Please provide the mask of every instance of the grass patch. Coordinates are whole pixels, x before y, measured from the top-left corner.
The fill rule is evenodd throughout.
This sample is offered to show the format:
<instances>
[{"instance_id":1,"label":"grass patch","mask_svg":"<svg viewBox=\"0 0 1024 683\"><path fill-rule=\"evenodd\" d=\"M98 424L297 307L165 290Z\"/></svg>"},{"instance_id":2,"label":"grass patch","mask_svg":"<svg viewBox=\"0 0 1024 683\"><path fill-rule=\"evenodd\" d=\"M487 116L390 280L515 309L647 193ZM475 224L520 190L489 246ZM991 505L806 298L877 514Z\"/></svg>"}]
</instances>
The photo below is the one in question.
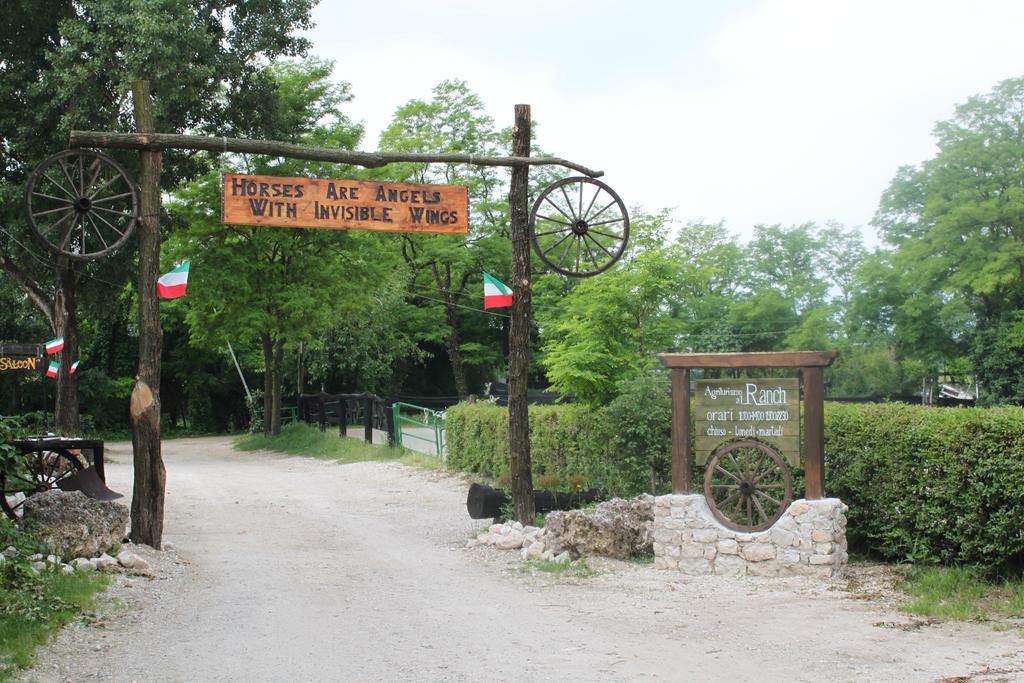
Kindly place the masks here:
<instances>
[{"instance_id":1,"label":"grass patch","mask_svg":"<svg viewBox=\"0 0 1024 683\"><path fill-rule=\"evenodd\" d=\"M581 559L575 561L564 563L542 560L528 560L521 565L523 571L529 571L531 570L548 573L571 578L588 578L597 575L599 572L588 564L585 559Z\"/></svg>"},{"instance_id":2,"label":"grass patch","mask_svg":"<svg viewBox=\"0 0 1024 683\"><path fill-rule=\"evenodd\" d=\"M947 620L990 620L1024 617L1024 579L1017 578L996 582L986 580L979 571L971 568L951 568L933 567L913 569L899 587L909 596L909 600L899 605L902 610L919 616Z\"/></svg>"},{"instance_id":3,"label":"grass patch","mask_svg":"<svg viewBox=\"0 0 1024 683\"><path fill-rule=\"evenodd\" d=\"M266 450L294 455L330 460L343 464L372 461L391 461L423 469L440 469L442 464L440 458L413 451L375 444L369 444L357 439L339 436L333 431L322 432L314 426L297 423L282 428L280 435L268 437L261 434L246 434L237 439L234 445L236 449L244 451Z\"/></svg>"},{"instance_id":4,"label":"grass patch","mask_svg":"<svg viewBox=\"0 0 1024 683\"><path fill-rule=\"evenodd\" d=\"M0 520L0 547L14 546L19 553L3 563L0 576L0 681L11 677L19 670L33 665L35 650L43 644L61 627L93 609L97 594L105 589L110 579L106 575L76 572L67 576L52 568L37 576L29 569L28 555L45 549L34 536L23 531L7 520Z\"/></svg>"},{"instance_id":5,"label":"grass patch","mask_svg":"<svg viewBox=\"0 0 1024 683\"><path fill-rule=\"evenodd\" d=\"M630 556L628 561L635 564L642 565L654 565L655 557L653 552L649 553L638 553Z\"/></svg>"}]
</instances>

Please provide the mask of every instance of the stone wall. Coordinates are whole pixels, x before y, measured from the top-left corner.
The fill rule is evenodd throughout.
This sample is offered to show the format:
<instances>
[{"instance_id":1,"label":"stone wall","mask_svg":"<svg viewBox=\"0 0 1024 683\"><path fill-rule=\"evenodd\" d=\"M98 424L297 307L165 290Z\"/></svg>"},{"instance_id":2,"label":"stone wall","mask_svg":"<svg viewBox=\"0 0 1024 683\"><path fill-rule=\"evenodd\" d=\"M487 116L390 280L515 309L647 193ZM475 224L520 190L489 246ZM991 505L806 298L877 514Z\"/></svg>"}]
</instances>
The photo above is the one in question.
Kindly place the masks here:
<instances>
[{"instance_id":1,"label":"stone wall","mask_svg":"<svg viewBox=\"0 0 1024 683\"><path fill-rule=\"evenodd\" d=\"M656 568L677 570L690 575L713 574L731 576L749 575L766 576L805 575L826 578L841 575L847 561L846 522L845 512L849 509L838 499L796 500L769 530L753 533L736 532L725 527L715 518L702 494L660 496L655 499L654 518L654 551Z\"/></svg>"}]
</instances>

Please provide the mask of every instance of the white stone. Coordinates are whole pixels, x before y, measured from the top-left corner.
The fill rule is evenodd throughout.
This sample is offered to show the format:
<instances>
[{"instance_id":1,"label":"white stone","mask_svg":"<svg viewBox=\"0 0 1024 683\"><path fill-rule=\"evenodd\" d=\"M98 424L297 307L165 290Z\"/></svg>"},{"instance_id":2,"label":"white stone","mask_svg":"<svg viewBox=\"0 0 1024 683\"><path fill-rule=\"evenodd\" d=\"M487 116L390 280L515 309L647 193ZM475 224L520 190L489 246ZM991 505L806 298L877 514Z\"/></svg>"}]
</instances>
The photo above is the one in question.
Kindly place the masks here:
<instances>
[{"instance_id":1,"label":"white stone","mask_svg":"<svg viewBox=\"0 0 1024 683\"><path fill-rule=\"evenodd\" d=\"M172 543L166 542L162 544L162 546L163 550L168 551L172 551L176 549L176 546Z\"/></svg>"},{"instance_id":2,"label":"white stone","mask_svg":"<svg viewBox=\"0 0 1024 683\"><path fill-rule=\"evenodd\" d=\"M553 562L560 564L567 564L571 561L571 557L568 551L564 551L558 555L554 557Z\"/></svg>"},{"instance_id":3,"label":"white stone","mask_svg":"<svg viewBox=\"0 0 1024 683\"><path fill-rule=\"evenodd\" d=\"M95 571L97 567L96 563L89 559L80 557L73 560L71 564L75 570L85 572Z\"/></svg>"},{"instance_id":4,"label":"white stone","mask_svg":"<svg viewBox=\"0 0 1024 683\"><path fill-rule=\"evenodd\" d=\"M524 526L519 522L517 521L512 524L512 528L515 530L520 531L524 531Z\"/></svg>"},{"instance_id":5,"label":"white stone","mask_svg":"<svg viewBox=\"0 0 1024 683\"><path fill-rule=\"evenodd\" d=\"M681 547L678 545L667 545L664 549L664 555L670 558L677 559L681 557Z\"/></svg>"},{"instance_id":6,"label":"white stone","mask_svg":"<svg viewBox=\"0 0 1024 683\"><path fill-rule=\"evenodd\" d=\"M123 567L129 569L141 570L148 569L150 565L147 561L140 556L127 550L122 550L117 556L117 562Z\"/></svg>"},{"instance_id":7,"label":"white stone","mask_svg":"<svg viewBox=\"0 0 1024 683\"><path fill-rule=\"evenodd\" d=\"M791 515L786 514L781 517L775 525L776 527L791 531L795 531L798 525Z\"/></svg>"},{"instance_id":8,"label":"white stone","mask_svg":"<svg viewBox=\"0 0 1024 683\"><path fill-rule=\"evenodd\" d=\"M822 543L815 545L815 553L819 555L831 555L835 549L835 545L832 543Z\"/></svg>"},{"instance_id":9,"label":"white stone","mask_svg":"<svg viewBox=\"0 0 1024 683\"><path fill-rule=\"evenodd\" d=\"M30 566L37 574L42 572L46 568L46 564L41 561L38 560L31 562Z\"/></svg>"},{"instance_id":10,"label":"white stone","mask_svg":"<svg viewBox=\"0 0 1024 683\"><path fill-rule=\"evenodd\" d=\"M664 554L664 550L665 546L655 540L652 544L652 549L656 557Z\"/></svg>"},{"instance_id":11,"label":"white stone","mask_svg":"<svg viewBox=\"0 0 1024 683\"><path fill-rule=\"evenodd\" d=\"M794 542L797 538L795 534L787 530L779 528L775 528L771 530L771 535L770 535L772 543L782 547L792 546Z\"/></svg>"},{"instance_id":12,"label":"white stone","mask_svg":"<svg viewBox=\"0 0 1024 683\"><path fill-rule=\"evenodd\" d=\"M553 562L555 558L554 552L550 550L546 550L541 554L540 560L547 562Z\"/></svg>"},{"instance_id":13,"label":"white stone","mask_svg":"<svg viewBox=\"0 0 1024 683\"><path fill-rule=\"evenodd\" d=\"M523 532L528 535L535 534L541 529L535 526L528 525L523 527Z\"/></svg>"},{"instance_id":14,"label":"white stone","mask_svg":"<svg viewBox=\"0 0 1024 683\"><path fill-rule=\"evenodd\" d=\"M46 562L50 564L60 564L61 560L58 556L51 554L46 556Z\"/></svg>"},{"instance_id":15,"label":"white stone","mask_svg":"<svg viewBox=\"0 0 1024 683\"><path fill-rule=\"evenodd\" d=\"M504 524L493 524L488 529L489 533L493 534L497 534L506 533L508 529Z\"/></svg>"},{"instance_id":16,"label":"white stone","mask_svg":"<svg viewBox=\"0 0 1024 683\"><path fill-rule=\"evenodd\" d=\"M788 564L800 564L801 560L801 553L795 549L789 548L787 549L780 549L777 555L777 559Z\"/></svg>"},{"instance_id":17,"label":"white stone","mask_svg":"<svg viewBox=\"0 0 1024 683\"><path fill-rule=\"evenodd\" d=\"M804 501L795 501L790 506L787 512L790 516L796 517L805 514L810 510L810 506Z\"/></svg>"},{"instance_id":18,"label":"white stone","mask_svg":"<svg viewBox=\"0 0 1024 683\"><path fill-rule=\"evenodd\" d=\"M704 548L704 553L703 555L704 559L713 560L715 559L717 553L716 549L714 545L706 545Z\"/></svg>"},{"instance_id":19,"label":"white stone","mask_svg":"<svg viewBox=\"0 0 1024 683\"><path fill-rule=\"evenodd\" d=\"M835 555L813 555L809 557L809 565L824 565L831 564L835 563L836 559Z\"/></svg>"},{"instance_id":20,"label":"white stone","mask_svg":"<svg viewBox=\"0 0 1024 683\"><path fill-rule=\"evenodd\" d=\"M773 577L781 574L786 573L785 568L775 560L762 562L752 563L747 565L747 573L752 576L758 576Z\"/></svg>"},{"instance_id":21,"label":"white stone","mask_svg":"<svg viewBox=\"0 0 1024 683\"><path fill-rule=\"evenodd\" d=\"M525 555L525 559L535 560L540 558L545 550L545 545L541 542L535 542L523 549Z\"/></svg>"},{"instance_id":22,"label":"white stone","mask_svg":"<svg viewBox=\"0 0 1024 683\"><path fill-rule=\"evenodd\" d=\"M70 565L64 564L60 564L60 570L61 574L66 575L70 575L75 572L75 568Z\"/></svg>"},{"instance_id":23,"label":"white stone","mask_svg":"<svg viewBox=\"0 0 1024 683\"><path fill-rule=\"evenodd\" d=\"M733 539L722 539L717 544L717 550L719 554L737 555L738 551L738 543Z\"/></svg>"},{"instance_id":24,"label":"white stone","mask_svg":"<svg viewBox=\"0 0 1024 683\"><path fill-rule=\"evenodd\" d=\"M679 543L680 541L680 536L678 531L674 531L670 529L656 529L653 536L654 541L664 544Z\"/></svg>"},{"instance_id":25,"label":"white stone","mask_svg":"<svg viewBox=\"0 0 1024 683\"><path fill-rule=\"evenodd\" d=\"M776 550L774 546L769 543L753 543L741 547L739 551L740 556L751 562L757 562L774 559L776 555Z\"/></svg>"},{"instance_id":26,"label":"white stone","mask_svg":"<svg viewBox=\"0 0 1024 683\"><path fill-rule=\"evenodd\" d=\"M101 571L118 565L118 561L114 558L105 553L93 560L97 568Z\"/></svg>"},{"instance_id":27,"label":"white stone","mask_svg":"<svg viewBox=\"0 0 1024 683\"><path fill-rule=\"evenodd\" d=\"M714 563L714 573L718 575L735 577L746 575L747 563L740 558L734 555L725 555L719 554Z\"/></svg>"},{"instance_id":28,"label":"white stone","mask_svg":"<svg viewBox=\"0 0 1024 683\"><path fill-rule=\"evenodd\" d=\"M14 546L8 546L3 552L4 555L9 558L14 558L18 556L19 552Z\"/></svg>"},{"instance_id":29,"label":"white stone","mask_svg":"<svg viewBox=\"0 0 1024 683\"><path fill-rule=\"evenodd\" d=\"M810 538L813 542L818 543L831 542L833 538L832 532L820 529L816 529L811 532Z\"/></svg>"},{"instance_id":30,"label":"white stone","mask_svg":"<svg viewBox=\"0 0 1024 683\"><path fill-rule=\"evenodd\" d=\"M31 555L26 559L30 562L34 562L43 560L43 555L38 553L36 553Z\"/></svg>"},{"instance_id":31,"label":"white stone","mask_svg":"<svg viewBox=\"0 0 1024 683\"><path fill-rule=\"evenodd\" d=\"M692 539L697 542L704 543L714 543L718 541L719 535L715 529L699 529L692 532Z\"/></svg>"},{"instance_id":32,"label":"white stone","mask_svg":"<svg viewBox=\"0 0 1024 683\"><path fill-rule=\"evenodd\" d=\"M496 540L495 546L502 549L514 549L521 548L525 539L524 534L520 531L516 530L512 530L507 534L503 535Z\"/></svg>"},{"instance_id":33,"label":"white stone","mask_svg":"<svg viewBox=\"0 0 1024 683\"><path fill-rule=\"evenodd\" d=\"M680 548L680 557L685 558L702 558L704 555L704 545L698 543L689 542L681 544Z\"/></svg>"}]
</instances>

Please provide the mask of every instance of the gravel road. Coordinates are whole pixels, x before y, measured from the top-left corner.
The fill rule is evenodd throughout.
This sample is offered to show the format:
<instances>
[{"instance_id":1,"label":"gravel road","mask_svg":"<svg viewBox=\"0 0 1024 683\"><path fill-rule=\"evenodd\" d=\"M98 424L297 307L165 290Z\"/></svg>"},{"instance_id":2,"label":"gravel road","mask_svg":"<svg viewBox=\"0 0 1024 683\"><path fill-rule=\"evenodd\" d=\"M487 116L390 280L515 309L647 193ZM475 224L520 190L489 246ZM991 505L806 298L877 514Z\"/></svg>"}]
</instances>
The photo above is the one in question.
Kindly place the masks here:
<instances>
[{"instance_id":1,"label":"gravel road","mask_svg":"<svg viewBox=\"0 0 1024 683\"><path fill-rule=\"evenodd\" d=\"M568 578L522 569L516 553L464 545L483 526L465 514L465 483L455 477L380 463L340 465L273 454L235 452L226 437L166 441L163 450L168 472L165 538L174 548L161 552L139 549L154 565L149 575L117 576L98 618L68 627L39 653L39 665L24 678L42 681L244 681L317 680L367 681L704 680L771 681L871 680L930 681L962 675L974 680L1024 680L1024 640L1016 629L999 633L987 624L919 624L840 582L823 586L801 579L748 579L690 578L632 563L593 561L600 573L588 578ZM131 445L115 443L108 448L108 482L118 491L131 492Z\"/></svg>"}]
</instances>

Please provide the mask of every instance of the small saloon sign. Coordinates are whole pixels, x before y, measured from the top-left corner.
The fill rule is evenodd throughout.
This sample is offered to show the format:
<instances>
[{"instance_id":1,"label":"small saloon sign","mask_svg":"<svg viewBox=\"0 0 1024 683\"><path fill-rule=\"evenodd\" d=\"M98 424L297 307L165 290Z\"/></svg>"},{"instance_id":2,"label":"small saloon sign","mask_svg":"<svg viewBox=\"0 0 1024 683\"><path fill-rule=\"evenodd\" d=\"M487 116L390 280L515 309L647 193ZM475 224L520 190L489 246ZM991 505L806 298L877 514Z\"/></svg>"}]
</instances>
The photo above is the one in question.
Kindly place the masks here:
<instances>
[{"instance_id":1,"label":"small saloon sign","mask_svg":"<svg viewBox=\"0 0 1024 683\"><path fill-rule=\"evenodd\" d=\"M799 467L800 457L799 380L793 379L753 379L701 380L696 383L694 410L695 430L695 456L698 464L703 465L714 450L723 443L741 439L761 441L774 447L792 466Z\"/></svg>"},{"instance_id":2,"label":"small saloon sign","mask_svg":"<svg viewBox=\"0 0 1024 683\"><path fill-rule=\"evenodd\" d=\"M469 207L467 187L461 186L402 184L347 180L331 180L291 177L225 174L223 178L223 196L222 219L226 224L396 232L459 234L468 234Z\"/></svg>"},{"instance_id":3,"label":"small saloon sign","mask_svg":"<svg viewBox=\"0 0 1024 683\"><path fill-rule=\"evenodd\" d=\"M40 372L44 367L42 349L41 345L29 344L0 344L0 373L19 372Z\"/></svg>"}]
</instances>

